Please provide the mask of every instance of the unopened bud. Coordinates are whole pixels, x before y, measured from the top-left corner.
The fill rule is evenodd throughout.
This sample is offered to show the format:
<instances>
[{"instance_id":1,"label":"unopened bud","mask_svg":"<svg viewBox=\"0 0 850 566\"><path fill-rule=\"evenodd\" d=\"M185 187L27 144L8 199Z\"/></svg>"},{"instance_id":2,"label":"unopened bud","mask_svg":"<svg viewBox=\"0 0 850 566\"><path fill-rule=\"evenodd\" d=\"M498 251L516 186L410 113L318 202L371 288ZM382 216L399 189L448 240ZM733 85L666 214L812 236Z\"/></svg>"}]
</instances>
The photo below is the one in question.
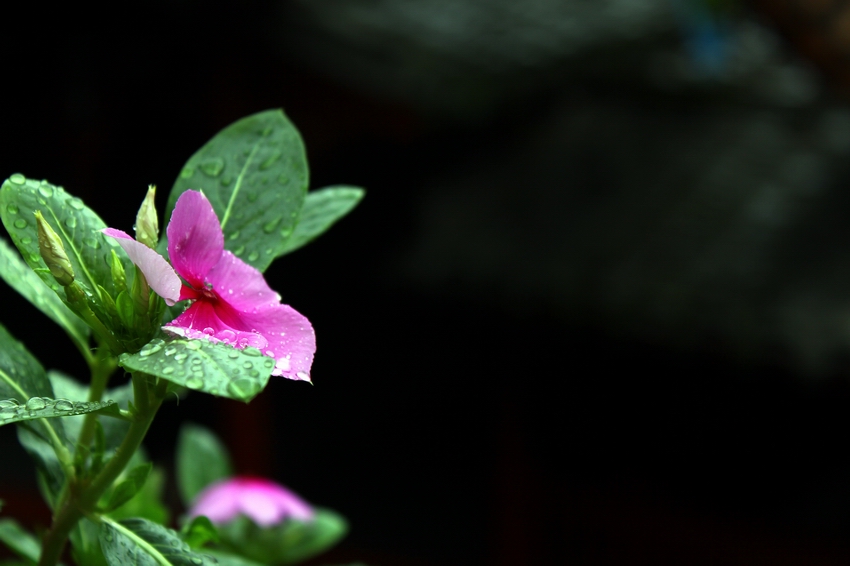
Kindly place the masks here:
<instances>
[{"instance_id":1,"label":"unopened bud","mask_svg":"<svg viewBox=\"0 0 850 566\"><path fill-rule=\"evenodd\" d=\"M111 251L110 265L111 273L116 295L122 291L127 290L125 270L121 261L115 250Z\"/></svg>"},{"instance_id":2,"label":"unopened bud","mask_svg":"<svg viewBox=\"0 0 850 566\"><path fill-rule=\"evenodd\" d=\"M74 272L63 245L62 241L58 235L43 217L40 211L36 210L35 214L37 225L39 248L41 255L51 274L60 285L66 287L74 281Z\"/></svg>"},{"instance_id":3,"label":"unopened bud","mask_svg":"<svg viewBox=\"0 0 850 566\"><path fill-rule=\"evenodd\" d=\"M158 219L155 204L155 197L156 185L150 185L145 198L137 214L135 228L136 240L144 244L150 248L155 249L157 245L159 236L158 227Z\"/></svg>"}]
</instances>

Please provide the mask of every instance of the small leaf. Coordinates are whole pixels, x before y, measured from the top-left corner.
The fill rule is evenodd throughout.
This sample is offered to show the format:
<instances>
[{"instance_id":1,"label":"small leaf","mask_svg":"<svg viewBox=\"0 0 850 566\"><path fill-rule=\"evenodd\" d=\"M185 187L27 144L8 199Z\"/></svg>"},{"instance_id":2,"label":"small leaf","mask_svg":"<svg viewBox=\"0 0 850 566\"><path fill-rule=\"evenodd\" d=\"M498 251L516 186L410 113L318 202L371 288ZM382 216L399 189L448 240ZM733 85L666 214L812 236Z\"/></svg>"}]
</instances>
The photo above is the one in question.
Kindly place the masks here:
<instances>
[{"instance_id":1,"label":"small leaf","mask_svg":"<svg viewBox=\"0 0 850 566\"><path fill-rule=\"evenodd\" d=\"M296 227L290 237L283 242L276 255L278 257L289 253L305 245L326 231L335 223L356 207L362 199L365 193L363 188L343 186L333 186L307 193Z\"/></svg>"},{"instance_id":2,"label":"small leaf","mask_svg":"<svg viewBox=\"0 0 850 566\"><path fill-rule=\"evenodd\" d=\"M50 507L54 507L56 498L63 486L65 479L64 473L51 443L41 434L36 433L31 426L35 422L29 421L18 426L18 441L35 463L38 473L39 487L44 498Z\"/></svg>"},{"instance_id":3,"label":"small leaf","mask_svg":"<svg viewBox=\"0 0 850 566\"><path fill-rule=\"evenodd\" d=\"M298 131L281 110L269 110L249 116L231 124L219 132L186 162L171 191L166 209L165 218L169 219L179 196L188 189L202 190L212 205L224 231L226 248L261 271L265 270L274 258L283 240L292 233L304 200L308 184L308 170L304 146ZM163 255L167 254L166 243L164 238L158 248Z\"/></svg>"},{"instance_id":4,"label":"small leaf","mask_svg":"<svg viewBox=\"0 0 850 566\"><path fill-rule=\"evenodd\" d=\"M162 501L162 497L165 484L165 473L160 467L154 467L141 489L127 502L108 514L113 520L120 520L130 518L143 518L159 524L168 524L169 511Z\"/></svg>"},{"instance_id":5,"label":"small leaf","mask_svg":"<svg viewBox=\"0 0 850 566\"><path fill-rule=\"evenodd\" d=\"M187 423L181 427L176 448L176 467L178 487L184 504L188 507L205 487L217 481L230 477L233 473L230 457L225 447L211 431L198 425Z\"/></svg>"},{"instance_id":6,"label":"small leaf","mask_svg":"<svg viewBox=\"0 0 850 566\"><path fill-rule=\"evenodd\" d=\"M266 386L275 361L254 348L237 349L225 343L215 343L204 340L192 340L176 339L168 340L154 339L135 354L124 353L119 357L119 365L131 371L139 371L162 378L181 386L218 396L248 402Z\"/></svg>"},{"instance_id":7,"label":"small leaf","mask_svg":"<svg viewBox=\"0 0 850 566\"><path fill-rule=\"evenodd\" d=\"M144 519L133 518L117 522L104 516L100 534L101 546L109 566L125 566L130 564L140 566L211 566L216 563L214 559L206 555L194 551L179 536L175 531Z\"/></svg>"},{"instance_id":8,"label":"small leaf","mask_svg":"<svg viewBox=\"0 0 850 566\"><path fill-rule=\"evenodd\" d=\"M41 552L41 546L37 538L22 527L18 523L12 519L2 519L0 522L0 541L4 542L7 546L20 556L34 562L38 562Z\"/></svg>"},{"instance_id":9,"label":"small leaf","mask_svg":"<svg viewBox=\"0 0 850 566\"><path fill-rule=\"evenodd\" d=\"M4 239L0 239L0 276L6 283L57 324L67 333L81 351L88 350L90 329L84 322L65 305L62 301L22 259L18 253Z\"/></svg>"},{"instance_id":10,"label":"small leaf","mask_svg":"<svg viewBox=\"0 0 850 566\"><path fill-rule=\"evenodd\" d=\"M102 304L98 285L103 285L110 294L114 294L111 272L111 250L118 247L112 238L106 237L99 231L107 227L102 220L79 199L67 193L63 188L15 174L5 181L0 189L0 217L24 260L50 288L54 290L64 302L65 292L52 276L40 254L34 213L38 210L57 233L66 252L77 282L91 295L96 305ZM124 252L118 248L118 254L127 269L131 268L132 264Z\"/></svg>"},{"instance_id":11,"label":"small leaf","mask_svg":"<svg viewBox=\"0 0 850 566\"><path fill-rule=\"evenodd\" d=\"M73 402L67 399L53 399L46 397L31 397L26 403L21 404L15 399L0 400L0 426L11 423L36 419L75 416L93 412L118 414L118 405L114 401L92 402Z\"/></svg>"},{"instance_id":12,"label":"small leaf","mask_svg":"<svg viewBox=\"0 0 850 566\"><path fill-rule=\"evenodd\" d=\"M152 463L148 462L135 467L126 474L125 478L116 485L109 495L108 499L103 511L108 512L116 509L134 497L143 487L153 467Z\"/></svg>"},{"instance_id":13,"label":"small leaf","mask_svg":"<svg viewBox=\"0 0 850 566\"><path fill-rule=\"evenodd\" d=\"M195 516L192 520L181 529L181 535L185 542L193 548L199 548L210 542L217 543L221 541L217 530L211 521L206 516Z\"/></svg>"},{"instance_id":14,"label":"small leaf","mask_svg":"<svg viewBox=\"0 0 850 566\"><path fill-rule=\"evenodd\" d=\"M100 538L101 525L97 524L86 518L82 518L77 524L71 532L69 537L72 545L72 556L74 560L74 564L89 566L107 566L107 562L102 551L99 536Z\"/></svg>"}]
</instances>

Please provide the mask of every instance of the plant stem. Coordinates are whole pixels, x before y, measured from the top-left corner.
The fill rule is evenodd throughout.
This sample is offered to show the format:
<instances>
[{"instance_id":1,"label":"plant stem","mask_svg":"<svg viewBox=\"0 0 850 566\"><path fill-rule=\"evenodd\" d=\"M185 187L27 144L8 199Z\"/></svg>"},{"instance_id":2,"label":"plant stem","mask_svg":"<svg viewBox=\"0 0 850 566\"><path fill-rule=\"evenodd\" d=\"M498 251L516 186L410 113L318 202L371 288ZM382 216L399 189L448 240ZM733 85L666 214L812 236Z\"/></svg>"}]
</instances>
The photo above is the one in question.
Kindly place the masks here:
<instances>
[{"instance_id":1,"label":"plant stem","mask_svg":"<svg viewBox=\"0 0 850 566\"><path fill-rule=\"evenodd\" d=\"M91 365L91 382L88 400L90 402L96 402L101 400L109 379L116 366L116 358L109 356L101 355L102 348ZM94 434L95 422L98 416L94 413L88 413L85 416L81 431L76 444L81 447L87 447L90 443Z\"/></svg>"},{"instance_id":2,"label":"plant stem","mask_svg":"<svg viewBox=\"0 0 850 566\"><path fill-rule=\"evenodd\" d=\"M164 395L153 395L146 406L146 410L138 412L121 444L114 455L87 486L71 486L71 496L66 499L54 517L54 522L43 538L39 566L54 566L59 560L70 532L82 517L95 511L100 498L122 472L142 442L163 399ZM140 376L143 380L146 376Z\"/></svg>"}]
</instances>

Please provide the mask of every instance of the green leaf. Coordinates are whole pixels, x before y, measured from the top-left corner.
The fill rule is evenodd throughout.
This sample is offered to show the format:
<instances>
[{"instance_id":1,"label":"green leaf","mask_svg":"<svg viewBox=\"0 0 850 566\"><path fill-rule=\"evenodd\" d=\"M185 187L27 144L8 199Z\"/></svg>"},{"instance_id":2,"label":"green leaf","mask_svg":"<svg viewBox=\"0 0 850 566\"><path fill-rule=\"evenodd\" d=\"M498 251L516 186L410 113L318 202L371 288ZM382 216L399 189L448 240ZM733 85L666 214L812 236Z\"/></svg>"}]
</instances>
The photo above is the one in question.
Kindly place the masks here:
<instances>
[{"instance_id":1,"label":"green leaf","mask_svg":"<svg viewBox=\"0 0 850 566\"><path fill-rule=\"evenodd\" d=\"M276 255L278 257L291 252L305 245L326 231L336 222L356 207L362 199L365 193L362 188L345 186L332 186L307 193L296 227L290 237L283 242Z\"/></svg>"},{"instance_id":2,"label":"green leaf","mask_svg":"<svg viewBox=\"0 0 850 566\"><path fill-rule=\"evenodd\" d=\"M286 520L278 525L270 527L260 527L244 516L238 517L234 520L219 527L220 535L229 548L242 555L262 563L295 563L324 552L337 543L344 537L348 530L347 523L342 516L328 509L314 508L314 517L312 521Z\"/></svg>"},{"instance_id":3,"label":"green leaf","mask_svg":"<svg viewBox=\"0 0 850 566\"><path fill-rule=\"evenodd\" d=\"M55 370L49 370L47 374L57 398L61 398L73 400L87 400L89 396L89 387L78 382L73 378ZM121 419L111 418L104 418L101 423L105 437L107 450L114 450L124 438L129 427L129 422ZM104 400L116 402L119 408L127 409L129 401L133 399L132 382L109 389L101 396ZM75 416L65 417L62 421L67 437L73 439L78 438L85 416Z\"/></svg>"},{"instance_id":4,"label":"green leaf","mask_svg":"<svg viewBox=\"0 0 850 566\"><path fill-rule=\"evenodd\" d=\"M176 448L176 469L178 488L185 507L191 505L197 495L207 486L214 482L230 477L233 473L230 457L225 447L210 430L195 424L187 423L181 427Z\"/></svg>"},{"instance_id":5,"label":"green leaf","mask_svg":"<svg viewBox=\"0 0 850 566\"><path fill-rule=\"evenodd\" d=\"M263 272L275 257L283 241L292 234L305 197L308 184L308 170L304 146L299 133L280 109L261 112L242 119L221 130L186 162L171 191L164 218L169 219L179 196L188 189L201 190L210 201L220 221L225 237L225 248ZM159 252L165 256L167 243L164 238L159 245Z\"/></svg>"},{"instance_id":6,"label":"green leaf","mask_svg":"<svg viewBox=\"0 0 850 566\"><path fill-rule=\"evenodd\" d=\"M35 396L30 398L26 403L21 404L15 399L0 400L0 426L10 423L36 419L74 416L95 412L103 414L118 414L117 404L113 401L91 402L74 402L67 399L56 399Z\"/></svg>"},{"instance_id":7,"label":"green leaf","mask_svg":"<svg viewBox=\"0 0 850 566\"><path fill-rule=\"evenodd\" d=\"M37 360L25 349L22 343L14 339L2 325L0 325L0 399L13 399L23 405L32 397L54 397L53 390L44 370Z\"/></svg>"},{"instance_id":8,"label":"green leaf","mask_svg":"<svg viewBox=\"0 0 850 566\"><path fill-rule=\"evenodd\" d=\"M217 543L221 541L217 530L209 518L202 516L196 516L182 528L180 533L182 538L193 548L199 548L210 542Z\"/></svg>"},{"instance_id":9,"label":"green leaf","mask_svg":"<svg viewBox=\"0 0 850 566\"><path fill-rule=\"evenodd\" d=\"M124 566L132 564L138 566L211 566L215 564L215 560L208 556L194 551L172 530L144 519L132 518L118 522L104 516L100 534L101 546L109 566Z\"/></svg>"},{"instance_id":10,"label":"green leaf","mask_svg":"<svg viewBox=\"0 0 850 566\"><path fill-rule=\"evenodd\" d=\"M128 502L108 514L114 520L133 518L143 518L159 524L168 524L169 512L162 500L166 477L164 471L158 467L154 467L143 486Z\"/></svg>"},{"instance_id":11,"label":"green leaf","mask_svg":"<svg viewBox=\"0 0 850 566\"><path fill-rule=\"evenodd\" d=\"M12 519L2 519L0 522L0 541L4 542L7 546L20 556L34 562L38 562L41 552L41 546L39 540L32 534L27 531Z\"/></svg>"},{"instance_id":12,"label":"green leaf","mask_svg":"<svg viewBox=\"0 0 850 566\"><path fill-rule=\"evenodd\" d=\"M176 339L168 340L154 339L135 354L124 353L119 357L119 365L131 371L139 371L162 378L184 387L218 396L247 402L254 398L266 385L275 362L255 348L237 349L225 343L215 343L204 340L192 340Z\"/></svg>"},{"instance_id":13,"label":"green leaf","mask_svg":"<svg viewBox=\"0 0 850 566\"><path fill-rule=\"evenodd\" d=\"M38 473L39 488L45 500L51 508L54 508L56 498L63 486L65 474L50 441L44 438L43 434L37 433L32 426L39 421L30 421L18 425L18 438L19 442L35 463Z\"/></svg>"},{"instance_id":14,"label":"green leaf","mask_svg":"<svg viewBox=\"0 0 850 566\"><path fill-rule=\"evenodd\" d=\"M216 559L219 566L265 566L265 565L243 557L215 549L204 549L204 552Z\"/></svg>"},{"instance_id":15,"label":"green leaf","mask_svg":"<svg viewBox=\"0 0 850 566\"><path fill-rule=\"evenodd\" d=\"M40 254L34 213L38 209L61 239L77 281L92 297L96 305L102 304L98 285L103 285L110 294L114 295L111 274L111 250L115 248L126 269L133 267L130 260L113 239L105 237L100 231L107 227L102 220L78 198L72 196L63 189L47 182L27 179L22 174L14 174L0 187L0 218L25 261L48 286L55 291L64 302L65 296L63 288L54 280Z\"/></svg>"},{"instance_id":16,"label":"green leaf","mask_svg":"<svg viewBox=\"0 0 850 566\"><path fill-rule=\"evenodd\" d=\"M90 329L84 322L65 305L62 301L22 259L18 253L4 239L0 239L0 276L6 283L57 324L67 333L81 351L86 351L89 347L89 339Z\"/></svg>"},{"instance_id":17,"label":"green leaf","mask_svg":"<svg viewBox=\"0 0 850 566\"><path fill-rule=\"evenodd\" d=\"M153 467L152 463L148 462L137 466L127 472L123 480L118 483L111 491L104 507L104 512L108 512L116 509L130 500L142 489Z\"/></svg>"},{"instance_id":18,"label":"green leaf","mask_svg":"<svg viewBox=\"0 0 850 566\"><path fill-rule=\"evenodd\" d=\"M72 556L74 560L74 564L89 566L107 566L107 562L101 548L100 539L101 526L86 518L82 518L72 530L69 537L72 545Z\"/></svg>"}]
</instances>

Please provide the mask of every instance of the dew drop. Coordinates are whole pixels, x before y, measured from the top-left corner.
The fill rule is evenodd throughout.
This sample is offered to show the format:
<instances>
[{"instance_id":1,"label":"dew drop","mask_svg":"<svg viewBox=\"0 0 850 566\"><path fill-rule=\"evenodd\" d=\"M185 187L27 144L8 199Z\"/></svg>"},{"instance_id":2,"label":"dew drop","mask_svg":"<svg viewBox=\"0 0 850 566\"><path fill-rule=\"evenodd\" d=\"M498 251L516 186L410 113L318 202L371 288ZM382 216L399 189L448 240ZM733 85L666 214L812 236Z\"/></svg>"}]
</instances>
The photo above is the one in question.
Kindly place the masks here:
<instances>
[{"instance_id":1,"label":"dew drop","mask_svg":"<svg viewBox=\"0 0 850 566\"><path fill-rule=\"evenodd\" d=\"M260 373L257 369L252 369L248 372L250 376L255 378L259 377Z\"/></svg>"},{"instance_id":2,"label":"dew drop","mask_svg":"<svg viewBox=\"0 0 850 566\"><path fill-rule=\"evenodd\" d=\"M193 389L200 389L204 383L202 379L197 377L193 377L188 379L187 379L185 383L186 387Z\"/></svg>"},{"instance_id":3,"label":"dew drop","mask_svg":"<svg viewBox=\"0 0 850 566\"><path fill-rule=\"evenodd\" d=\"M201 348L201 342L198 340L192 340L184 343L184 346L189 350L200 350Z\"/></svg>"},{"instance_id":4,"label":"dew drop","mask_svg":"<svg viewBox=\"0 0 850 566\"><path fill-rule=\"evenodd\" d=\"M259 253L255 251L252 251L248 256L248 261L256 261L259 257Z\"/></svg>"},{"instance_id":5,"label":"dew drop","mask_svg":"<svg viewBox=\"0 0 850 566\"><path fill-rule=\"evenodd\" d=\"M254 347L247 347L242 350L243 354L248 356L257 357L262 356L262 352L258 349Z\"/></svg>"},{"instance_id":6,"label":"dew drop","mask_svg":"<svg viewBox=\"0 0 850 566\"><path fill-rule=\"evenodd\" d=\"M236 350L234 350L228 353L228 357L231 359L236 359L240 357L240 355L238 351Z\"/></svg>"},{"instance_id":7,"label":"dew drop","mask_svg":"<svg viewBox=\"0 0 850 566\"><path fill-rule=\"evenodd\" d=\"M291 229L287 228L282 230L281 231L280 233L283 238L287 238L291 235L292 231Z\"/></svg>"},{"instance_id":8,"label":"dew drop","mask_svg":"<svg viewBox=\"0 0 850 566\"><path fill-rule=\"evenodd\" d=\"M7 203L6 209L9 214L17 214L19 210L17 205L13 203L9 203L8 205Z\"/></svg>"},{"instance_id":9,"label":"dew drop","mask_svg":"<svg viewBox=\"0 0 850 566\"><path fill-rule=\"evenodd\" d=\"M307 373L303 372L297 372L296 375L297 378L304 381L310 381L310 377Z\"/></svg>"},{"instance_id":10,"label":"dew drop","mask_svg":"<svg viewBox=\"0 0 850 566\"><path fill-rule=\"evenodd\" d=\"M191 178L194 174L194 169L190 167L185 167L181 170L180 177L186 179L187 179Z\"/></svg>"},{"instance_id":11,"label":"dew drop","mask_svg":"<svg viewBox=\"0 0 850 566\"><path fill-rule=\"evenodd\" d=\"M12 183L20 185L23 185L26 181L26 177L20 173L16 173L16 174L11 175L9 179Z\"/></svg>"},{"instance_id":12,"label":"dew drop","mask_svg":"<svg viewBox=\"0 0 850 566\"><path fill-rule=\"evenodd\" d=\"M268 126L262 130L261 133L262 136L267 137L271 134L273 130L272 126Z\"/></svg>"},{"instance_id":13,"label":"dew drop","mask_svg":"<svg viewBox=\"0 0 850 566\"><path fill-rule=\"evenodd\" d=\"M76 197L74 197L70 199L69 198L68 202L71 207L77 210L82 210L84 207L82 200Z\"/></svg>"},{"instance_id":14,"label":"dew drop","mask_svg":"<svg viewBox=\"0 0 850 566\"><path fill-rule=\"evenodd\" d=\"M50 185L46 184L42 184L38 189L38 191L43 197L47 198L52 197L54 193L53 189Z\"/></svg>"},{"instance_id":15,"label":"dew drop","mask_svg":"<svg viewBox=\"0 0 850 566\"><path fill-rule=\"evenodd\" d=\"M230 185L232 181L232 177L228 176L225 176L221 178L220 182L222 186L226 187Z\"/></svg>"},{"instance_id":16,"label":"dew drop","mask_svg":"<svg viewBox=\"0 0 850 566\"><path fill-rule=\"evenodd\" d=\"M73 411L75 408L74 403L69 400L65 399L57 399L54 405L54 409L58 411Z\"/></svg>"},{"instance_id":17,"label":"dew drop","mask_svg":"<svg viewBox=\"0 0 850 566\"><path fill-rule=\"evenodd\" d=\"M219 393L219 389L214 387L208 390L208 393L214 395L218 395Z\"/></svg>"},{"instance_id":18,"label":"dew drop","mask_svg":"<svg viewBox=\"0 0 850 566\"><path fill-rule=\"evenodd\" d=\"M139 355L144 357L149 356L158 352L163 349L163 343L161 340L156 342L150 343L143 347L139 353Z\"/></svg>"},{"instance_id":19,"label":"dew drop","mask_svg":"<svg viewBox=\"0 0 850 566\"><path fill-rule=\"evenodd\" d=\"M191 560L192 563L196 565L200 565L203 564L203 559L202 559L199 557L192 557Z\"/></svg>"},{"instance_id":20,"label":"dew drop","mask_svg":"<svg viewBox=\"0 0 850 566\"><path fill-rule=\"evenodd\" d=\"M83 243L87 246L94 249L98 249L101 247L101 243L99 239L94 237L88 237L83 239Z\"/></svg>"},{"instance_id":21,"label":"dew drop","mask_svg":"<svg viewBox=\"0 0 850 566\"><path fill-rule=\"evenodd\" d=\"M173 373L174 373L175 369L173 366L165 366L161 371L163 375L169 375Z\"/></svg>"},{"instance_id":22,"label":"dew drop","mask_svg":"<svg viewBox=\"0 0 850 566\"><path fill-rule=\"evenodd\" d=\"M260 164L259 169L262 170L266 170L272 167L280 158L282 154L280 150L275 150Z\"/></svg>"},{"instance_id":23,"label":"dew drop","mask_svg":"<svg viewBox=\"0 0 850 566\"><path fill-rule=\"evenodd\" d=\"M267 234L271 234L276 228L282 219L283 218L278 218L263 224L263 231Z\"/></svg>"},{"instance_id":24,"label":"dew drop","mask_svg":"<svg viewBox=\"0 0 850 566\"><path fill-rule=\"evenodd\" d=\"M240 232L241 231L237 230L228 235L228 240L233 240L237 239L240 235Z\"/></svg>"},{"instance_id":25,"label":"dew drop","mask_svg":"<svg viewBox=\"0 0 850 566\"><path fill-rule=\"evenodd\" d=\"M203 329L203 333L209 336L211 336L215 334L215 330L211 327L206 327Z\"/></svg>"},{"instance_id":26,"label":"dew drop","mask_svg":"<svg viewBox=\"0 0 850 566\"><path fill-rule=\"evenodd\" d=\"M245 361L243 364L243 368L248 369L254 368L253 367L253 363L249 361Z\"/></svg>"},{"instance_id":27,"label":"dew drop","mask_svg":"<svg viewBox=\"0 0 850 566\"><path fill-rule=\"evenodd\" d=\"M171 356L175 354L177 350L175 346L169 346L169 347L165 349L164 354L167 356Z\"/></svg>"},{"instance_id":28,"label":"dew drop","mask_svg":"<svg viewBox=\"0 0 850 566\"><path fill-rule=\"evenodd\" d=\"M223 158L219 157L215 157L204 161L200 166L200 169L207 175L212 177L216 177L220 175L224 168L225 164Z\"/></svg>"},{"instance_id":29,"label":"dew drop","mask_svg":"<svg viewBox=\"0 0 850 566\"><path fill-rule=\"evenodd\" d=\"M244 253L245 249L245 247L244 245L239 247L233 251L234 255L239 256L240 256Z\"/></svg>"},{"instance_id":30,"label":"dew drop","mask_svg":"<svg viewBox=\"0 0 850 566\"><path fill-rule=\"evenodd\" d=\"M184 352L179 352L181 353L177 353L174 357L174 360L179 363L183 363L187 358L188 356L189 355Z\"/></svg>"},{"instance_id":31,"label":"dew drop","mask_svg":"<svg viewBox=\"0 0 850 566\"><path fill-rule=\"evenodd\" d=\"M77 224L77 220L76 217L72 216L68 216L64 221L65 225L69 228L75 228Z\"/></svg>"},{"instance_id":32,"label":"dew drop","mask_svg":"<svg viewBox=\"0 0 850 566\"><path fill-rule=\"evenodd\" d=\"M25 406L27 411L34 411L41 410L45 408L47 404L45 399L40 397L32 397L27 401Z\"/></svg>"},{"instance_id":33,"label":"dew drop","mask_svg":"<svg viewBox=\"0 0 850 566\"><path fill-rule=\"evenodd\" d=\"M247 200L252 203L256 201L258 198L258 193L257 193L253 191L247 193Z\"/></svg>"}]
</instances>

